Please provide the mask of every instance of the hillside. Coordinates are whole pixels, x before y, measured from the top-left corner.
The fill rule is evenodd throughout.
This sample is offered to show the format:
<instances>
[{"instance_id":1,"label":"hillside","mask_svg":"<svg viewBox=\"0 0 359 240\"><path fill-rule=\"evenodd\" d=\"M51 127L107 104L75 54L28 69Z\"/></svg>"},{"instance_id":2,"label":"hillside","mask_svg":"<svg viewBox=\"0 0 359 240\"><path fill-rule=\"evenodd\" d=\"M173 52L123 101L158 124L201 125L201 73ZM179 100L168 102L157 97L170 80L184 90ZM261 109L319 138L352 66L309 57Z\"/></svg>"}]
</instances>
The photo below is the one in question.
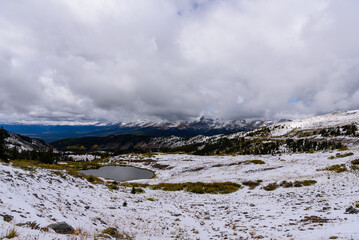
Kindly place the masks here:
<instances>
[{"instance_id":1,"label":"hillside","mask_svg":"<svg viewBox=\"0 0 359 240\"><path fill-rule=\"evenodd\" d=\"M358 239L359 234L357 230L358 214L347 214L356 211L359 195L358 170L351 169L351 162L359 157L359 151L352 151L353 155L341 158L327 159L333 156L349 152L318 152L314 154L300 154L276 156L264 155L259 157L249 156L222 156L202 157L190 155L175 155L159 154L150 158L139 155L121 155L111 159L111 163L119 162L154 170L157 178L133 182L147 184L195 182L232 182L242 185L241 189L229 194L200 194L183 190L173 191L156 190L142 185L143 193L131 194L131 185L114 187L92 183L83 178L78 178L63 171L42 169L32 170L24 170L0 163L0 169L3 173L0 177L1 213L7 221L0 217L0 237L15 227L20 239L105 239L111 236L102 233L106 228L115 228L119 234L136 239L167 239L171 238L192 239ZM75 229L75 234L57 234L52 230L46 230L48 225L64 221ZM340 172L321 170L336 164L344 164L347 170ZM256 165L254 160L260 160L264 162ZM311 184L303 185L306 181Z\"/></svg>"},{"instance_id":2,"label":"hillside","mask_svg":"<svg viewBox=\"0 0 359 240\"><path fill-rule=\"evenodd\" d=\"M19 150L23 151L25 150L30 151L34 149L41 150L47 150L52 147L44 141L40 139L34 138L32 138L18 134L13 133L11 132L5 131L5 142L6 146L10 149L15 147Z\"/></svg>"},{"instance_id":3,"label":"hillside","mask_svg":"<svg viewBox=\"0 0 359 240\"><path fill-rule=\"evenodd\" d=\"M82 146L82 150L102 150L115 151L119 153L134 152L157 151L171 152L180 151L188 153L203 155L218 154L267 154L332 149L338 149L342 147L346 144L355 144L359 142L358 133L359 111L343 111L301 120L286 122L282 122L249 131L223 135L224 134L209 136L181 137L176 136L160 137L135 136L127 135L113 135L105 137L77 138L60 140L51 144L60 150L78 150Z\"/></svg>"}]
</instances>

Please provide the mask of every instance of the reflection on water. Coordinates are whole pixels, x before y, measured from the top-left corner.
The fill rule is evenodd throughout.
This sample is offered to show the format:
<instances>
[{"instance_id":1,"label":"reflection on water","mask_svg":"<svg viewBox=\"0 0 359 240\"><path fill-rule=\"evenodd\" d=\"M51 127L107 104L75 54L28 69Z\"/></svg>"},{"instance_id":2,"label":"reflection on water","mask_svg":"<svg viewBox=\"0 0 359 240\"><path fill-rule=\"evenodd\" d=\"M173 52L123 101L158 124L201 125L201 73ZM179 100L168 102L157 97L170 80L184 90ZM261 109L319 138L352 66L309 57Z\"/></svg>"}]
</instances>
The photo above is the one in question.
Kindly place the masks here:
<instances>
[{"instance_id":1,"label":"reflection on water","mask_svg":"<svg viewBox=\"0 0 359 240\"><path fill-rule=\"evenodd\" d=\"M140 169L134 167L118 166L106 166L98 169L85 170L79 171L82 173L88 175L90 175L112 179L118 181L125 181L141 179L149 179L153 177L153 173L151 171Z\"/></svg>"}]
</instances>

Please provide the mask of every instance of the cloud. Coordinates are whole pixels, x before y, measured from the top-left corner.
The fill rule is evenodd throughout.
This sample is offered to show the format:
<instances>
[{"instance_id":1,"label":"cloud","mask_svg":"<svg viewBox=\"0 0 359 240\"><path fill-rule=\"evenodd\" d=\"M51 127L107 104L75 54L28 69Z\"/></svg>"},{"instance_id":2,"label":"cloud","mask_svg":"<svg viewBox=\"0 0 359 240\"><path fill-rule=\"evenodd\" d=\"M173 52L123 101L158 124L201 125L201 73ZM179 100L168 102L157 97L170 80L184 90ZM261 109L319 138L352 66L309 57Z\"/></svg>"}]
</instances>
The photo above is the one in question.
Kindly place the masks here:
<instances>
[{"instance_id":1,"label":"cloud","mask_svg":"<svg viewBox=\"0 0 359 240\"><path fill-rule=\"evenodd\" d=\"M226 119L251 118L275 118L310 115L338 110L359 108L359 33L357 29L359 21L359 5L356 0L340 1L323 0L313 1L306 0L240 1L227 0L177 1L159 0L155 1L75 0L41 0L33 2L4 0L0 4L0 120L5 121L21 120L74 121L128 121L140 119L189 119L204 114L210 117L222 117Z\"/></svg>"}]
</instances>

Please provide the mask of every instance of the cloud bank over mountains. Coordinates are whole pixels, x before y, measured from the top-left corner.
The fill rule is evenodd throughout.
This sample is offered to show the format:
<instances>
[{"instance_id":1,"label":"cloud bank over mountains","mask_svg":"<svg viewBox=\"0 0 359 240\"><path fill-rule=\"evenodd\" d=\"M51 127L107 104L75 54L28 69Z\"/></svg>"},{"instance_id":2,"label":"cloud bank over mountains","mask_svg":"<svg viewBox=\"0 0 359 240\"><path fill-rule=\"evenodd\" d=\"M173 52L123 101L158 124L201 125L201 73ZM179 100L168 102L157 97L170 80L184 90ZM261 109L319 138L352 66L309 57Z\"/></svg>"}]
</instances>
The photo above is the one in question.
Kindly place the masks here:
<instances>
[{"instance_id":1,"label":"cloud bank over mountains","mask_svg":"<svg viewBox=\"0 0 359 240\"><path fill-rule=\"evenodd\" d=\"M59 121L133 121L138 119L165 120L189 119L203 115L228 119L251 118L291 118L328 112L340 109L359 109L359 3L355 0L342 1L328 0L272 0L177 1L159 0L152 1L80 0L60 0L17 1L5 0L0 2L0 121L36 120Z\"/></svg>"}]
</instances>

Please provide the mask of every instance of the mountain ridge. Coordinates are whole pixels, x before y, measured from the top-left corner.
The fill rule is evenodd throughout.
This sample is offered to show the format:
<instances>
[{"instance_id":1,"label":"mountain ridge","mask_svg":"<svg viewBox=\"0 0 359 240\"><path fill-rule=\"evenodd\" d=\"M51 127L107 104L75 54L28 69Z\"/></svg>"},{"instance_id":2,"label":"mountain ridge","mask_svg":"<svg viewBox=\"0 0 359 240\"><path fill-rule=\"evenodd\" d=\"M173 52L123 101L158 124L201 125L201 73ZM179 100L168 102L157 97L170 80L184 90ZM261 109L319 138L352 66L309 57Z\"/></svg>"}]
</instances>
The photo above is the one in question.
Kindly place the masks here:
<instances>
[{"instance_id":1,"label":"mountain ridge","mask_svg":"<svg viewBox=\"0 0 359 240\"><path fill-rule=\"evenodd\" d=\"M23 135L36 138L40 138L48 142L51 142L62 139L67 138L86 137L129 134L143 136L152 136L157 137L174 135L175 136L190 137L198 135L203 135L210 136L220 134L227 134L240 131L246 131L272 124L273 122L269 120L259 120L247 121L243 119L227 121L220 119L213 119L202 117L195 120L171 121L160 121L162 122L146 121L131 122L125 123L121 122L113 124L89 125L50 125L32 124L28 125L24 124L3 124L4 128L9 131Z\"/></svg>"}]
</instances>

